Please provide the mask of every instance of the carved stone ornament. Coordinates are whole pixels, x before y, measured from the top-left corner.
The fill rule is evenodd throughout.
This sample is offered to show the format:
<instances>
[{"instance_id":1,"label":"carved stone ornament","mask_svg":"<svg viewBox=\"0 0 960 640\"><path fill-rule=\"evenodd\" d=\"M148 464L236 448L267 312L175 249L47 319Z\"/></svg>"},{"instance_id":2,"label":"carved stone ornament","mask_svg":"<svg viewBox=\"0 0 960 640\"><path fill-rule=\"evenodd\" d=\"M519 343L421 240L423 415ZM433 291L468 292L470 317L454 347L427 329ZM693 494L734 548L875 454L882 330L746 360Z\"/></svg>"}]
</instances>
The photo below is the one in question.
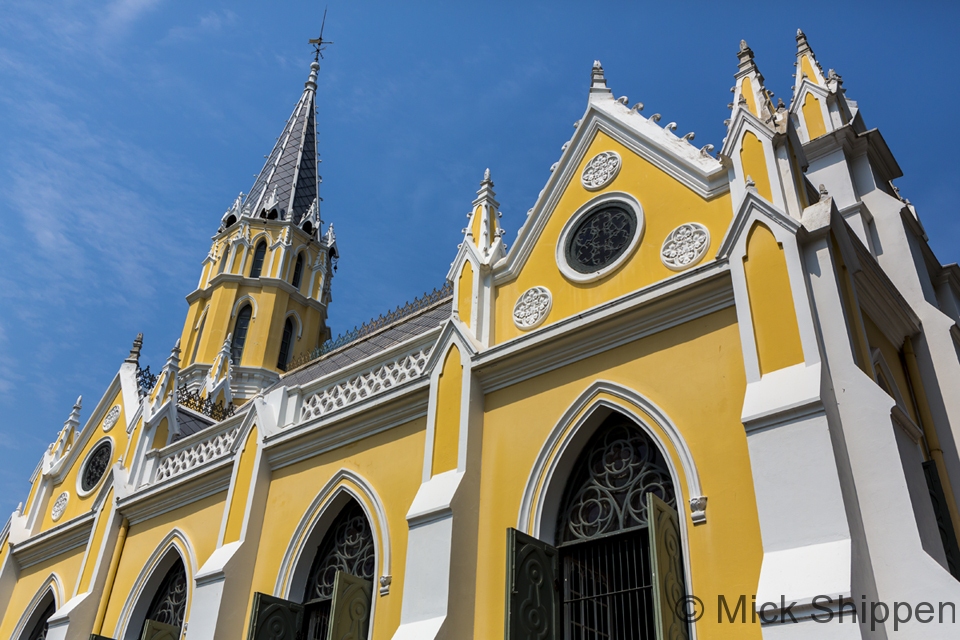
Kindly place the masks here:
<instances>
[{"instance_id":1,"label":"carved stone ornament","mask_svg":"<svg viewBox=\"0 0 960 640\"><path fill-rule=\"evenodd\" d=\"M679 271L694 265L702 259L710 245L710 237L709 230L701 224L692 222L681 225L672 231L665 239L661 250L661 259L664 265L672 270Z\"/></svg>"},{"instance_id":2,"label":"carved stone ornament","mask_svg":"<svg viewBox=\"0 0 960 640\"><path fill-rule=\"evenodd\" d=\"M540 325L548 315L552 307L552 294L546 287L537 286L529 289L520 296L515 305L513 312L514 323L520 330L530 330Z\"/></svg>"},{"instance_id":3,"label":"carved stone ornament","mask_svg":"<svg viewBox=\"0 0 960 640\"><path fill-rule=\"evenodd\" d=\"M53 505L51 512L52 520L55 522L59 520L63 514L69 501L69 493L64 490L57 498Z\"/></svg>"},{"instance_id":4,"label":"carved stone ornament","mask_svg":"<svg viewBox=\"0 0 960 640\"><path fill-rule=\"evenodd\" d=\"M591 159L584 168L581 177L581 182L586 189L592 191L600 189L610 183L617 175L622 165L621 158L618 153L611 151L606 151L598 154Z\"/></svg>"},{"instance_id":5,"label":"carved stone ornament","mask_svg":"<svg viewBox=\"0 0 960 640\"><path fill-rule=\"evenodd\" d=\"M119 419L121 410L120 405L115 405L109 410L104 419L102 428L104 432L108 432L115 426Z\"/></svg>"}]
</instances>

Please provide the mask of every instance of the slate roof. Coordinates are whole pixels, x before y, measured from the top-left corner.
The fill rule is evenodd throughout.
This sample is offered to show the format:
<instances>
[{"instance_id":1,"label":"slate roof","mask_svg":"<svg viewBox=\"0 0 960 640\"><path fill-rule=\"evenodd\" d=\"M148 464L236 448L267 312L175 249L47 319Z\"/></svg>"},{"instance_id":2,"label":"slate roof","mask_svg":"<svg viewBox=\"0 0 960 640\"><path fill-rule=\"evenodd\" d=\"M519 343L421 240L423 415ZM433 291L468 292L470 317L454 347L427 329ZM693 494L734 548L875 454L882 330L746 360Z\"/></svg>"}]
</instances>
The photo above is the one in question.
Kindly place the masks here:
<instances>
[{"instance_id":1,"label":"slate roof","mask_svg":"<svg viewBox=\"0 0 960 640\"><path fill-rule=\"evenodd\" d=\"M194 434L213 425L214 421L202 415L178 405L177 408L177 424L181 433L173 438L174 442Z\"/></svg>"},{"instance_id":2,"label":"slate roof","mask_svg":"<svg viewBox=\"0 0 960 640\"><path fill-rule=\"evenodd\" d=\"M280 219L291 219L297 224L318 196L317 152L316 147L316 113L315 100L317 67L311 66L311 73L301 97L250 191L244 206L244 214L255 216L270 202L276 190L277 207Z\"/></svg>"},{"instance_id":3,"label":"slate roof","mask_svg":"<svg viewBox=\"0 0 960 640\"><path fill-rule=\"evenodd\" d=\"M274 386L294 386L304 384L383 351L393 346L434 329L451 316L452 308L452 297L448 297L419 313L413 314L375 333L366 336L328 353L317 360L285 375Z\"/></svg>"}]
</instances>

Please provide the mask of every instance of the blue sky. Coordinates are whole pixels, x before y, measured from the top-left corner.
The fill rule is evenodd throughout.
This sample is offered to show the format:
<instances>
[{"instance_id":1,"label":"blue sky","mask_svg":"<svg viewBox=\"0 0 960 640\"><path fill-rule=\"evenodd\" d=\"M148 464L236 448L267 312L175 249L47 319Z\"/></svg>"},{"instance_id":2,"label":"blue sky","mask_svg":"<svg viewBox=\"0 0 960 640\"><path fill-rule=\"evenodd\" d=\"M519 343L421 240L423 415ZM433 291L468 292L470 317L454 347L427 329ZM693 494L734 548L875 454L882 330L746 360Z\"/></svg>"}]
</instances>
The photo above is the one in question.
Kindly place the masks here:
<instances>
[{"instance_id":1,"label":"blue sky","mask_svg":"<svg viewBox=\"0 0 960 640\"><path fill-rule=\"evenodd\" d=\"M773 4L685 3L593 2L507 3L330 2L325 36L334 41L322 63L317 101L324 219L336 225L341 256L329 317L335 335L442 283L484 168L490 166L511 241L585 107L591 63L600 58L612 90L696 134L695 143L721 145L739 39L747 39L770 88L787 101L792 84L796 28L803 27L824 69L836 67L870 127L880 128L906 175L896 183L917 207L941 262L958 261L960 176L956 155L960 134L948 115L958 102L958 6L951 3L837 3ZM248 189L302 90L324 6L323 2L243 3L124 0L109 2L3 0L0 11L0 254L0 523L27 494L29 476L81 393L85 421L139 332L146 334L142 362L159 369L182 328L187 295L195 286L210 237L237 193Z\"/></svg>"}]
</instances>

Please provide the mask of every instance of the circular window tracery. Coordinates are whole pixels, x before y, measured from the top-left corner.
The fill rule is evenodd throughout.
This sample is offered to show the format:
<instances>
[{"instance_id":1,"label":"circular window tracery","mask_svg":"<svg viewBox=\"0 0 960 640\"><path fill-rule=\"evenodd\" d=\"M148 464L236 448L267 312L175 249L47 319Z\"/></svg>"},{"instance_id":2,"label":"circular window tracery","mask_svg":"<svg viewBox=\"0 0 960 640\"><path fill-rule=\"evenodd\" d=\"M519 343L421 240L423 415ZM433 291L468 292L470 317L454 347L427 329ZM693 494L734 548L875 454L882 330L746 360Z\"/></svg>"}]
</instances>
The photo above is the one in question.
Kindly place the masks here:
<instances>
[{"instance_id":1,"label":"circular window tracery","mask_svg":"<svg viewBox=\"0 0 960 640\"><path fill-rule=\"evenodd\" d=\"M89 456L84 466L81 477L81 490L87 493L96 487L104 475L110 463L112 451L112 445L109 439L105 439L96 446Z\"/></svg>"},{"instance_id":2,"label":"circular window tracery","mask_svg":"<svg viewBox=\"0 0 960 640\"><path fill-rule=\"evenodd\" d=\"M566 254L568 264L576 271L584 274L597 272L612 264L625 253L637 231L637 217L631 209L619 203L613 202L599 207L587 214L573 230L567 241Z\"/></svg>"},{"instance_id":3,"label":"circular window tracery","mask_svg":"<svg viewBox=\"0 0 960 640\"><path fill-rule=\"evenodd\" d=\"M619 268L634 254L642 239L645 225L643 209L635 197L625 192L607 192L583 204L565 223L556 246L556 262L563 276L573 282L592 282L606 277Z\"/></svg>"}]
</instances>

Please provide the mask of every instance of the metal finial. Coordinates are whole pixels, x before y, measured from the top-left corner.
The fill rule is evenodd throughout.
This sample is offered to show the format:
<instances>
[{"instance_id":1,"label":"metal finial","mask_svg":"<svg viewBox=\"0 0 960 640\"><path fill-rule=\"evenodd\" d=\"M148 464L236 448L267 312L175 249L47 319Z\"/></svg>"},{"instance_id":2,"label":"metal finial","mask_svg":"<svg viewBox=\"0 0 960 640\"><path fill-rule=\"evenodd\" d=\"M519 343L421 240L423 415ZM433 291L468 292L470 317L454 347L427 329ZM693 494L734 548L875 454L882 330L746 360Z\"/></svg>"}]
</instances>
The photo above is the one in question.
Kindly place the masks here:
<instances>
[{"instance_id":1,"label":"metal finial","mask_svg":"<svg viewBox=\"0 0 960 640\"><path fill-rule=\"evenodd\" d=\"M308 42L314 46L315 57L314 61L318 63L319 59L323 58L322 52L326 47L326 45L333 44L333 42L323 40L323 34L327 9L325 8L319 37L315 39L310 39Z\"/></svg>"}]
</instances>

